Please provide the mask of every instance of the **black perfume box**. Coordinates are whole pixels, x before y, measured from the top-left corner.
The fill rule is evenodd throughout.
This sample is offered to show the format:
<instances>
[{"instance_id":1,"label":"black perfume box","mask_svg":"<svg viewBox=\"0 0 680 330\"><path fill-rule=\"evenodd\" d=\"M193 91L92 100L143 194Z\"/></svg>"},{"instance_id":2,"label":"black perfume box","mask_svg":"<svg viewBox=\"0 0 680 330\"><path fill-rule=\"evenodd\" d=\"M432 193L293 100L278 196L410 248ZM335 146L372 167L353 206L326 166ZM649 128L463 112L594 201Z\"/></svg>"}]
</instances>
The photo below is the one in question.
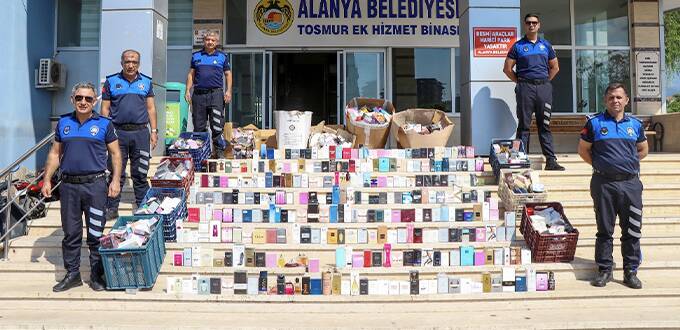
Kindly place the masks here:
<instances>
[{"instance_id":1,"label":"black perfume box","mask_svg":"<svg viewBox=\"0 0 680 330\"><path fill-rule=\"evenodd\" d=\"M210 294L221 294L221 279L219 278L210 278Z\"/></svg>"},{"instance_id":2,"label":"black perfume box","mask_svg":"<svg viewBox=\"0 0 680 330\"><path fill-rule=\"evenodd\" d=\"M368 287L368 279L364 278L360 279L360 295L367 295L369 294Z\"/></svg>"},{"instance_id":3,"label":"black perfume box","mask_svg":"<svg viewBox=\"0 0 680 330\"><path fill-rule=\"evenodd\" d=\"M226 251L224 257L224 263L225 267L233 267L233 252L231 251Z\"/></svg>"},{"instance_id":4,"label":"black perfume box","mask_svg":"<svg viewBox=\"0 0 680 330\"><path fill-rule=\"evenodd\" d=\"M410 294L413 295L418 295L420 286L419 283L419 275L418 271L410 271L409 274L410 290Z\"/></svg>"}]
</instances>

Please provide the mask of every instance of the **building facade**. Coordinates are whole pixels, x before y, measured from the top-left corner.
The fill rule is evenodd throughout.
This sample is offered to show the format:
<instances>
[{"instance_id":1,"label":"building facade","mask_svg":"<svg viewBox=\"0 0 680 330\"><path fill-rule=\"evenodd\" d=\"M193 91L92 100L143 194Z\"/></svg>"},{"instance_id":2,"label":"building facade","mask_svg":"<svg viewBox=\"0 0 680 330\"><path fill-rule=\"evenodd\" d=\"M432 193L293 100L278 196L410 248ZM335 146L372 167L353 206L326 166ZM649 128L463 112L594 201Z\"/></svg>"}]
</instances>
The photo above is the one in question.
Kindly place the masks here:
<instances>
[{"instance_id":1,"label":"building facade","mask_svg":"<svg viewBox=\"0 0 680 330\"><path fill-rule=\"evenodd\" d=\"M191 52L201 46L201 34L210 29L219 33L223 50L230 55L234 84L229 120L240 125L253 123L261 127L274 127L272 111L282 109L301 109L314 111L314 122L343 123L343 107L350 99L358 96L391 99L398 110L413 108L437 108L447 112L459 126L452 143L471 143L470 136L464 131L475 130L474 119L468 119L475 96L466 101L464 82L478 70L502 71L494 62L475 62L473 58L487 56L477 52L473 29L477 25L463 17L475 6L498 8L494 13L505 20L503 26L485 25L491 28L514 29L513 39L523 36L521 20L528 11L541 15L543 37L552 41L562 69L554 81L554 114L561 115L587 114L603 110L602 93L608 82L619 81L630 87L632 100L629 111L638 114L664 113L662 0L517 0L513 1L469 0L158 0L131 1L93 0L50 0L44 9L55 14L44 21L41 37L51 41L39 57L52 57L67 68L66 87L82 80L98 82L117 68L121 49L148 46L150 54L142 53L143 71L153 77L159 89L167 82L185 82ZM44 118L70 112L69 87L51 92L40 91L39 99L50 108L41 110ZM514 120L514 100L497 94L493 88L487 97L492 101L497 97L509 110L508 121ZM25 68L31 73L36 66L36 58L28 58ZM15 13L21 14L23 2L13 0ZM474 67L475 63L494 63L484 68ZM141 24L147 13L150 24ZM501 61L505 55L497 52L496 58ZM168 99L181 97L168 93ZM131 47L122 47L128 40Z\"/></svg>"}]
</instances>

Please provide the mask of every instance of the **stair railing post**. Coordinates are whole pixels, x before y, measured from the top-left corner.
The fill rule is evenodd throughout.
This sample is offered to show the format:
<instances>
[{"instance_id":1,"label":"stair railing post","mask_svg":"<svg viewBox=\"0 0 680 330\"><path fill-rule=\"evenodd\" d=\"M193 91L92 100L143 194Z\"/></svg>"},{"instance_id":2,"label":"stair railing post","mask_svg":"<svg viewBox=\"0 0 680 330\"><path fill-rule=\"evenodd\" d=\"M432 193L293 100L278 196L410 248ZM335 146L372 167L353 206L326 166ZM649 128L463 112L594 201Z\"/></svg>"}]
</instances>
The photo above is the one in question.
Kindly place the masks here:
<instances>
[{"instance_id":1,"label":"stair railing post","mask_svg":"<svg viewBox=\"0 0 680 330\"><path fill-rule=\"evenodd\" d=\"M13 203L11 184L12 182L12 174L11 172L6 176L7 201L5 217L4 221L6 222L4 227L7 232L11 226L11 216L12 206L9 204ZM3 259L8 261L9 257L9 241L12 234L6 233L5 238L3 242Z\"/></svg>"}]
</instances>

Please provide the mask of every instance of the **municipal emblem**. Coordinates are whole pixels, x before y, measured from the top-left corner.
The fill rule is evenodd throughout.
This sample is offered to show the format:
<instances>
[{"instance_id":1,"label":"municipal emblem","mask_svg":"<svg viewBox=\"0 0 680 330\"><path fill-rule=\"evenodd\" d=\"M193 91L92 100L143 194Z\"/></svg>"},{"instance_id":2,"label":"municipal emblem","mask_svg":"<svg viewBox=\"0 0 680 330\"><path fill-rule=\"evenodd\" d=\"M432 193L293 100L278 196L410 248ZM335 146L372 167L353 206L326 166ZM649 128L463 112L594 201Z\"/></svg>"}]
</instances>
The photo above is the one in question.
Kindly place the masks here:
<instances>
[{"instance_id":1,"label":"municipal emblem","mask_svg":"<svg viewBox=\"0 0 680 330\"><path fill-rule=\"evenodd\" d=\"M606 136L608 133L608 129L606 127L602 127L600 130L601 135Z\"/></svg>"},{"instance_id":2,"label":"municipal emblem","mask_svg":"<svg viewBox=\"0 0 680 330\"><path fill-rule=\"evenodd\" d=\"M115 88L117 89L121 89L122 87L123 86L119 83L117 84L116 84Z\"/></svg>"},{"instance_id":3,"label":"municipal emblem","mask_svg":"<svg viewBox=\"0 0 680 330\"><path fill-rule=\"evenodd\" d=\"M213 64L217 64L217 60L215 60L214 59Z\"/></svg>"},{"instance_id":4,"label":"municipal emblem","mask_svg":"<svg viewBox=\"0 0 680 330\"><path fill-rule=\"evenodd\" d=\"M144 84L143 83L139 83L138 86L138 87L140 90L144 90L145 88Z\"/></svg>"},{"instance_id":5,"label":"municipal emblem","mask_svg":"<svg viewBox=\"0 0 680 330\"><path fill-rule=\"evenodd\" d=\"M68 135L70 132L70 126L65 126L62 132L63 132L64 135Z\"/></svg>"},{"instance_id":6,"label":"municipal emblem","mask_svg":"<svg viewBox=\"0 0 680 330\"><path fill-rule=\"evenodd\" d=\"M99 127L95 126L92 126L90 129L90 133L92 136L96 136L99 131Z\"/></svg>"},{"instance_id":7,"label":"municipal emblem","mask_svg":"<svg viewBox=\"0 0 680 330\"><path fill-rule=\"evenodd\" d=\"M542 44L540 44L539 47L541 50L545 50L545 46Z\"/></svg>"},{"instance_id":8,"label":"municipal emblem","mask_svg":"<svg viewBox=\"0 0 680 330\"><path fill-rule=\"evenodd\" d=\"M632 127L628 127L627 130L627 134L632 137L633 135L634 137L634 129Z\"/></svg>"},{"instance_id":9,"label":"municipal emblem","mask_svg":"<svg viewBox=\"0 0 680 330\"><path fill-rule=\"evenodd\" d=\"M253 18L255 24L261 32L267 35L274 36L279 35L287 31L292 25L294 19L293 8L289 0L260 0L255 7Z\"/></svg>"},{"instance_id":10,"label":"municipal emblem","mask_svg":"<svg viewBox=\"0 0 680 330\"><path fill-rule=\"evenodd\" d=\"M524 49L523 47L524 52L528 52L529 50L529 48L525 46Z\"/></svg>"}]
</instances>

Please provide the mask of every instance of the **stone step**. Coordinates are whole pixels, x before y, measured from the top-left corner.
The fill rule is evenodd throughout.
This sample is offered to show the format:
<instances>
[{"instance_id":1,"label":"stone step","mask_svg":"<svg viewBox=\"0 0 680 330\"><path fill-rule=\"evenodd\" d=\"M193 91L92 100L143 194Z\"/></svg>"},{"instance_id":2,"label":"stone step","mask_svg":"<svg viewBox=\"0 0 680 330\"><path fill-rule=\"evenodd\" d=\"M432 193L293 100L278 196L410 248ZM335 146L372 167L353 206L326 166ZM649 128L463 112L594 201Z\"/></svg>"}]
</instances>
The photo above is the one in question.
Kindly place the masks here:
<instances>
[{"instance_id":1,"label":"stone step","mask_svg":"<svg viewBox=\"0 0 680 330\"><path fill-rule=\"evenodd\" d=\"M546 185L548 191L556 189L550 189L550 187L559 187L565 184L572 184L589 185L593 170L583 169L581 170L576 170L560 172L554 171L541 171L540 174L541 181ZM643 184L656 184L671 183L675 184L680 183L680 169L677 168L673 169L656 169L642 172L640 177Z\"/></svg>"},{"instance_id":2,"label":"stone step","mask_svg":"<svg viewBox=\"0 0 680 330\"><path fill-rule=\"evenodd\" d=\"M364 328L402 328L407 329L440 328L442 324L453 324L460 329L553 328L679 328L680 324L673 316L680 305L677 289L655 286L636 291L624 288L617 283L595 290L582 281L572 290L519 294L510 293L461 295L445 295L446 299L429 296L352 297L296 296L239 296L238 300L224 301L222 297L206 296L178 296L171 299L160 294L143 292L133 295L117 292L94 293L86 287L77 288L61 294L45 294L54 282L25 284L12 291L5 292L1 297L5 302L3 322L22 328L51 328L57 322L81 329L101 327L101 320L116 320L116 328L139 329L139 318L129 316L136 311L144 311L145 328L152 329L183 328L224 328L227 323L230 328L296 328L315 329L326 328L330 324L339 329L357 328L358 323ZM229 311L229 321L224 321L224 311ZM588 306L589 313L583 313L583 306ZM266 311L266 317L262 317L261 309ZM24 297L16 293L28 292ZM40 299L40 304L35 304L35 299ZM302 314L313 316L300 318Z\"/></svg>"},{"instance_id":3,"label":"stone step","mask_svg":"<svg viewBox=\"0 0 680 330\"><path fill-rule=\"evenodd\" d=\"M548 199L558 201L567 201L577 199L581 199L590 197L590 189L589 185L577 184L566 184L562 185L552 185L547 188L553 188L548 191ZM644 186L643 195L643 201L651 199L663 199L673 195L678 191L680 191L680 183L669 184L665 183L656 183L654 184L649 184Z\"/></svg>"},{"instance_id":4,"label":"stone step","mask_svg":"<svg viewBox=\"0 0 680 330\"><path fill-rule=\"evenodd\" d=\"M93 292L85 286L57 294L51 292L51 287L61 277L57 274L45 273L19 273L12 275L3 274L13 281L20 276L14 285L0 284L0 299L29 299L38 297L42 300L58 299L63 300L113 300L130 302L142 300L148 302L156 301L160 302L181 301L185 303L202 301L214 303L219 302L314 302L318 303L325 302L364 302L437 301L442 302L468 300L473 301L485 300L490 301L519 301L539 299L562 300L571 300L575 298L603 298L614 295L622 298L631 295L638 297L647 296L660 298L670 296L680 296L680 290L674 284L674 280L680 273L677 269L666 271L645 270L641 269L640 276L645 288L641 290L628 290L619 282L622 276L618 269L614 282L603 288L593 289L586 278L576 279L568 273L556 272L556 291L542 292L467 294L450 294L399 296L370 295L366 296L305 296L301 295L289 296L267 295L234 295L226 292L221 295L210 295L206 296L190 294L169 295L165 292L166 275L160 275L151 290L141 290L135 294L126 294L120 291ZM229 280L229 275L212 275ZM424 276L420 279L434 279L436 276ZM406 280L407 274L396 279ZM153 311L153 306L144 312Z\"/></svg>"}]
</instances>

